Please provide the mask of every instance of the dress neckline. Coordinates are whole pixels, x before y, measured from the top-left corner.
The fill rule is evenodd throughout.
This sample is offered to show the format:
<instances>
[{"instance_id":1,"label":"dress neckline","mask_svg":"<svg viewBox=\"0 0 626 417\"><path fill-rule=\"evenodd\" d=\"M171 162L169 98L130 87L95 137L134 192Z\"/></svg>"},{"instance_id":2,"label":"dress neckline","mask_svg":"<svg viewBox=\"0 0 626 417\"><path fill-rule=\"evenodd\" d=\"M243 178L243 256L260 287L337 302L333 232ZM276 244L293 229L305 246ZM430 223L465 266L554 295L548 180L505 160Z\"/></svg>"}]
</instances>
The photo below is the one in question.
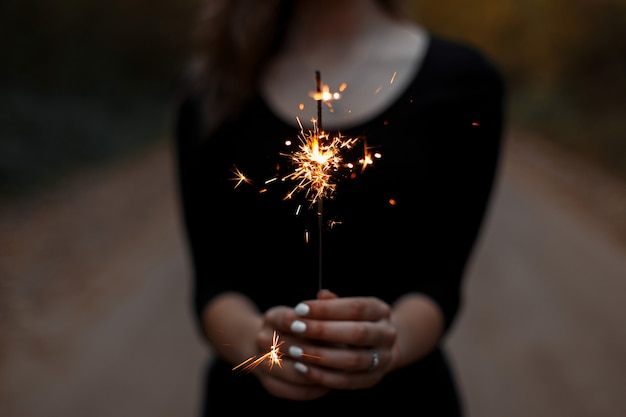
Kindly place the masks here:
<instances>
[{"instance_id":1,"label":"dress neckline","mask_svg":"<svg viewBox=\"0 0 626 417\"><path fill-rule=\"evenodd\" d=\"M328 127L327 124L322 125L324 130L345 131L357 129L368 124L384 115L391 109L398 105L421 77L424 65L425 64L433 46L433 40L431 34L425 34L425 45L422 52L415 56L412 63L408 68L411 74L408 80L402 88L395 93L391 99L379 107L374 111L353 119L348 119L342 123ZM284 112L276 108L260 89L256 94L263 107L279 122L287 127L299 129L298 118L302 118L304 113L300 114L296 112L290 117ZM329 109L325 103L322 103L322 121L324 122L324 116L328 114ZM308 106L314 105L315 102L313 98Z\"/></svg>"}]
</instances>

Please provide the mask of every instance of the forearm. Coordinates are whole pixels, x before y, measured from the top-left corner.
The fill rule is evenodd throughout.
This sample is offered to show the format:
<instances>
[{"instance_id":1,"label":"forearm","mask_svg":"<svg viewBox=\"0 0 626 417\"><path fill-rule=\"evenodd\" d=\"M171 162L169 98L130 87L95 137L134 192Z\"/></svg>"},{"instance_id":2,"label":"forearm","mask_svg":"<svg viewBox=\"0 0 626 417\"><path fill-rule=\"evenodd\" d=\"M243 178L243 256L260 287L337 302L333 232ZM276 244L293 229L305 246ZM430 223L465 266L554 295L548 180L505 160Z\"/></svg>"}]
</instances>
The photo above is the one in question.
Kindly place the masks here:
<instances>
[{"instance_id":1,"label":"forearm","mask_svg":"<svg viewBox=\"0 0 626 417\"><path fill-rule=\"evenodd\" d=\"M403 367L420 359L433 350L439 342L444 332L444 318L439 306L430 298L422 294L414 293L403 296L392 305L391 321L397 331L396 345L397 357L396 368Z\"/></svg>"},{"instance_id":2,"label":"forearm","mask_svg":"<svg viewBox=\"0 0 626 417\"><path fill-rule=\"evenodd\" d=\"M256 354L255 343L257 334L262 325L263 320L261 314L251 300L239 293L224 293L211 300L203 312L203 325L209 342L219 356L231 363L236 364Z\"/></svg>"}]
</instances>

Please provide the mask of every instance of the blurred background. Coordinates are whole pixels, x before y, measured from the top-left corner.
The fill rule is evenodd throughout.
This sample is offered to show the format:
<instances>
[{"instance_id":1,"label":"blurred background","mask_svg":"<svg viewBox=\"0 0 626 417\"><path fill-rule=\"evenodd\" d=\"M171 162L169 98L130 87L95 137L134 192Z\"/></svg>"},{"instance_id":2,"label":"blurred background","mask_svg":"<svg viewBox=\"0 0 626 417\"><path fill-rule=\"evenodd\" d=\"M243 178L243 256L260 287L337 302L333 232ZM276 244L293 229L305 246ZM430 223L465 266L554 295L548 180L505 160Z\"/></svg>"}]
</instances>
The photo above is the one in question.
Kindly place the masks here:
<instances>
[{"instance_id":1,"label":"blurred background","mask_svg":"<svg viewBox=\"0 0 626 417\"><path fill-rule=\"evenodd\" d=\"M188 305L189 281L186 248L179 221L170 145L178 83L189 55L198 1L110 0L104 3L69 0L11 0L0 3L0 394L0 416L194 416L197 407L202 365L208 354L197 335ZM476 0L472 2L414 0L415 18L433 32L479 46L502 69L508 84L507 130L502 165L492 206L466 281L464 310L447 340L471 417L546 415L595 416L626 415L626 400L621 392L626 384L626 327L621 323L626 285L626 0Z\"/></svg>"}]
</instances>

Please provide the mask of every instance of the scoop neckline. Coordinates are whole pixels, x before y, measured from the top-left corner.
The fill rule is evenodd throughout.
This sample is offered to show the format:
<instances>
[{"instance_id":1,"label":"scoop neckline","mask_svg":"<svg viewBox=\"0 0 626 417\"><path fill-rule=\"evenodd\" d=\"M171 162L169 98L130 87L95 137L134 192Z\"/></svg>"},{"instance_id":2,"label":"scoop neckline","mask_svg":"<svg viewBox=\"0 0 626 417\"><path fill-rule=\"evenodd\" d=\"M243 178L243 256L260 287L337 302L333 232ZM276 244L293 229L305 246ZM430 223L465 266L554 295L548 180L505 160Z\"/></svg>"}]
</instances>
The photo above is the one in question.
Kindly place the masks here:
<instances>
[{"instance_id":1,"label":"scoop neckline","mask_svg":"<svg viewBox=\"0 0 626 417\"><path fill-rule=\"evenodd\" d=\"M416 82L421 76L423 68L432 47L432 36L426 32L425 42L426 44L423 52L414 58L415 62L412 64L410 81L404 86L403 90L397 93L396 97L388 102L370 115L358 119L352 123L350 122L329 128L324 127L324 130L343 131L350 131L367 125L378 119L387 113L391 109L397 106L414 86ZM268 112L270 114L284 125L290 128L299 129L300 127L297 122L297 115L295 112L292 119L287 120L285 116L280 112L275 110L275 108L263 93L260 88L257 92L257 96L259 100Z\"/></svg>"}]
</instances>

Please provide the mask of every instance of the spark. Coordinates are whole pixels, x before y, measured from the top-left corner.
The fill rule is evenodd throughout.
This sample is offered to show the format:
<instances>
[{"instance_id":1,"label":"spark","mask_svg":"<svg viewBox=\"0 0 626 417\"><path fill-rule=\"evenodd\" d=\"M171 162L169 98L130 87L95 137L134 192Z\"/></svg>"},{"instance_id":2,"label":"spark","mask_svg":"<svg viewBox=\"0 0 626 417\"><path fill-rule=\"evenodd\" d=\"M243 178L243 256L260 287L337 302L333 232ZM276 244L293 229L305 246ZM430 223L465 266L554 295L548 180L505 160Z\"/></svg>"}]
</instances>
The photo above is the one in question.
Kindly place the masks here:
<instances>
[{"instance_id":1,"label":"spark","mask_svg":"<svg viewBox=\"0 0 626 417\"><path fill-rule=\"evenodd\" d=\"M290 159L292 170L284 174L280 168L281 164L277 164L276 175L264 181L264 186L268 187L278 181L292 181L295 185L287 191L283 199L290 200L297 194L303 194L311 209L317 202L319 271L319 287L322 288L322 261L323 199L332 198L336 190L338 181L343 178L353 179L357 177L359 166L361 173L377 159L381 157L380 153L372 154L371 149L364 142L362 156L351 160L347 159L357 155L352 150L362 138L345 137L339 132L331 134L322 129L322 106L326 103L332 112L331 101L340 99L347 86L345 82L341 84L338 92L331 92L329 87L321 83L320 71L316 71L316 91L309 94L317 103L317 118L311 119L313 129L305 130L299 118L296 117L300 130L297 136L298 143L293 144L291 140L285 141L285 145L292 151L279 154ZM235 189L243 183L253 183L235 166L232 171L235 175ZM253 358L245 361L236 368L253 369L267 357ZM304 239L307 244L310 240L309 231L305 231ZM328 224L331 229L341 223L336 221ZM298 205L294 215L299 216L301 209L301 204ZM304 103L299 104L300 110L304 109ZM262 188L260 192L266 192L268 188ZM272 364L279 363L279 357Z\"/></svg>"},{"instance_id":2,"label":"spark","mask_svg":"<svg viewBox=\"0 0 626 417\"><path fill-rule=\"evenodd\" d=\"M236 166L234 166L232 171L235 175L235 178L230 178L232 179L230 180L237 181L234 187L235 188L236 188L242 183L244 183L251 184L251 180L246 177Z\"/></svg>"},{"instance_id":3,"label":"spark","mask_svg":"<svg viewBox=\"0 0 626 417\"><path fill-rule=\"evenodd\" d=\"M330 93L328 86L322 84L320 72L316 70L316 91L309 94L317 103L317 119L312 119L313 129L305 131L298 117L296 119L300 128L300 132L298 136L299 144L296 150L291 153L284 153L280 155L289 157L295 169L284 177L283 180L291 180L297 183L286 195L285 200L291 199L295 193L302 192L306 199L310 201L311 207L317 202L318 232L318 269L319 289L323 288L322 283L322 261L323 199L332 197L336 189L336 180L340 169L348 169L350 173L349 178L353 178L357 176L353 170L356 164L350 161L344 163L344 156L342 152L353 148L360 138L347 138L338 133L331 135L322 129L322 104L326 103L332 112L332 108L328 101L341 98L341 93ZM374 162L369 148L365 144L363 157L358 162L362 171ZM348 86L343 82L340 87L340 91L344 91ZM309 243L308 230L305 234L305 242Z\"/></svg>"},{"instance_id":4,"label":"spark","mask_svg":"<svg viewBox=\"0 0 626 417\"><path fill-rule=\"evenodd\" d=\"M320 91L313 91L309 93L309 96L313 98L314 100L319 101L327 102L327 103L333 100L337 100L341 98L341 92L330 92L330 87L327 85L322 85ZM344 91L346 87L345 82L340 87L340 91Z\"/></svg>"},{"instance_id":5,"label":"spark","mask_svg":"<svg viewBox=\"0 0 626 417\"><path fill-rule=\"evenodd\" d=\"M342 224L342 222L341 221L333 220L329 222L329 226L331 230L332 229L336 226Z\"/></svg>"},{"instance_id":6,"label":"spark","mask_svg":"<svg viewBox=\"0 0 626 417\"><path fill-rule=\"evenodd\" d=\"M271 371L275 365L276 365L282 369L282 358L284 354L280 349L280 347L285 341L279 341L279 336L275 330L272 339L272 344L269 351L263 355L259 356L252 356L231 369L234 371L247 372L248 374L267 359L268 361L269 370Z\"/></svg>"},{"instance_id":7,"label":"spark","mask_svg":"<svg viewBox=\"0 0 626 417\"><path fill-rule=\"evenodd\" d=\"M342 83L339 88L339 92L331 92L329 86L324 84L319 83L319 88L315 91L309 92L309 96L314 99L317 103L321 104L322 103L326 104L330 112L333 113L334 109L331 101L339 100L342 96L341 92L343 92L347 87L347 83ZM302 110L305 106L301 105L300 110ZM319 111L319 105L318 108Z\"/></svg>"},{"instance_id":8,"label":"spark","mask_svg":"<svg viewBox=\"0 0 626 417\"><path fill-rule=\"evenodd\" d=\"M364 154L363 158L359 160L359 162L362 168L361 169L361 173L365 170L367 166L373 164L372 153L371 155L370 149L367 145L366 141L364 144Z\"/></svg>"},{"instance_id":9,"label":"spark","mask_svg":"<svg viewBox=\"0 0 626 417\"><path fill-rule=\"evenodd\" d=\"M301 131L298 137L300 142L297 150L291 153L282 155L290 158L295 167L294 171L286 175L283 180L297 181L295 187L286 195L285 199L291 199L296 192L304 192L306 198L314 203L323 198L331 197L337 187L332 177L338 170L345 167L350 168L350 163L343 163L341 152L345 149L352 149L359 138L346 138L339 134L331 136L319 129L317 121L313 119L313 130L305 131L299 119L297 118ZM366 161L360 164L367 165Z\"/></svg>"}]
</instances>

